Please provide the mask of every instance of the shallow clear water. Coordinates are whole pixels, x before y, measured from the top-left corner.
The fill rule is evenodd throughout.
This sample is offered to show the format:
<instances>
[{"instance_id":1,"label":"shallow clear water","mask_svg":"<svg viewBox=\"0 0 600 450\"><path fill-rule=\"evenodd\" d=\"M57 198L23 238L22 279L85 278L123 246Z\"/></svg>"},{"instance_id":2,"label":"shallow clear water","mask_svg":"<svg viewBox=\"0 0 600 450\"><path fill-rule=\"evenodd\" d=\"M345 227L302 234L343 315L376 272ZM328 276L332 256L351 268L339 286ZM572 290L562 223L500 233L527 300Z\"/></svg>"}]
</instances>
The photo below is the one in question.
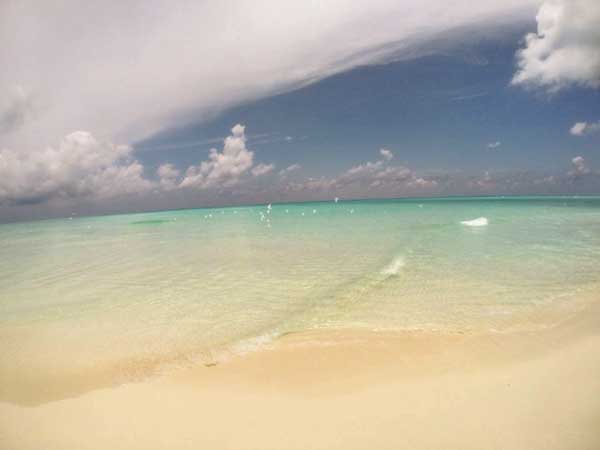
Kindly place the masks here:
<instances>
[{"instance_id":1,"label":"shallow clear water","mask_svg":"<svg viewBox=\"0 0 600 450\"><path fill-rule=\"evenodd\" d=\"M33 373L85 372L108 367L126 370L130 361L151 361L152 368L188 360L210 362L225 353L250 350L252 346L286 332L334 328L464 331L498 331L552 325L600 291L600 198L474 198L330 202L243 207L188 210L56 220L0 225L0 377L15 379ZM470 227L460 222L481 217L488 218L488 226Z\"/></svg>"}]
</instances>

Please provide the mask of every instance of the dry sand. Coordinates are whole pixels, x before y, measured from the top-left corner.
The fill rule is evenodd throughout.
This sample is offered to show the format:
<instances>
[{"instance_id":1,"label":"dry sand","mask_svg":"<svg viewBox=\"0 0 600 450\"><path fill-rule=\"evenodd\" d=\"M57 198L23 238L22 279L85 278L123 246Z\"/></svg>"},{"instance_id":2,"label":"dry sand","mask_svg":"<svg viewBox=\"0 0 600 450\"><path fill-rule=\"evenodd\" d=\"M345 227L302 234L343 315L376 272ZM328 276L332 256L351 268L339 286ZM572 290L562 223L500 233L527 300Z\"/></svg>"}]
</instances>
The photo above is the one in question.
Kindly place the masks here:
<instances>
[{"instance_id":1,"label":"dry sand","mask_svg":"<svg viewBox=\"0 0 600 450\"><path fill-rule=\"evenodd\" d=\"M470 334L374 333L351 331L289 335L277 341L272 347L214 366L183 369L143 382L90 391L76 397L31 406L0 402L0 450L173 449L522 449L600 449L600 308L597 304L553 328L524 333L475 335Z\"/></svg>"}]
</instances>

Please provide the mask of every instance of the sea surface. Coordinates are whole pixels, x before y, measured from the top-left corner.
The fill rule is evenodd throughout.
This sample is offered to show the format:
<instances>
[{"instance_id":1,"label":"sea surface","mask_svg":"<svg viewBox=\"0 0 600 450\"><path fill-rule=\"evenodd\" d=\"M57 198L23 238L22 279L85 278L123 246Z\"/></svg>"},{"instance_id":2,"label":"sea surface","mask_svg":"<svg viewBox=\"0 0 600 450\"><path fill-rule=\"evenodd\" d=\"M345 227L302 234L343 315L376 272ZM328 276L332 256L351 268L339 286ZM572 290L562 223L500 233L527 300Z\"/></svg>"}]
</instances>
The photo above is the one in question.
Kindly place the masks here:
<instances>
[{"instance_id":1,"label":"sea surface","mask_svg":"<svg viewBox=\"0 0 600 450\"><path fill-rule=\"evenodd\" d=\"M214 362L260 348L285 333L324 329L410 330L456 333L508 332L554 326L600 294L600 197L506 197L349 201L266 205L186 210L64 219L0 225L0 380L6 385L0 399L21 382L31 386L50 380L70 379L104 372L125 381L173 366Z\"/></svg>"}]
</instances>

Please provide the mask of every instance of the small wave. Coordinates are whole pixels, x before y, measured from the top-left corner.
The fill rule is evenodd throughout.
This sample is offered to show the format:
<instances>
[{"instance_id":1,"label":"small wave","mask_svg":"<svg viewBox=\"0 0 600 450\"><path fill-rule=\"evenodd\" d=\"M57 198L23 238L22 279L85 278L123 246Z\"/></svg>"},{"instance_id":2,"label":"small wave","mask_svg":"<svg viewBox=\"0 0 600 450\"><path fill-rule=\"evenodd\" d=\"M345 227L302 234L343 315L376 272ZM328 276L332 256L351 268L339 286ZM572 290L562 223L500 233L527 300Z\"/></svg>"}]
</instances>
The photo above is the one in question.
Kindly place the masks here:
<instances>
[{"instance_id":1,"label":"small wave","mask_svg":"<svg viewBox=\"0 0 600 450\"><path fill-rule=\"evenodd\" d=\"M474 227L478 227L487 226L489 222L487 218L485 217L481 217L471 220L461 221L461 224L467 226Z\"/></svg>"},{"instance_id":2,"label":"small wave","mask_svg":"<svg viewBox=\"0 0 600 450\"><path fill-rule=\"evenodd\" d=\"M243 355L257 351L268 347L272 344L274 340L281 336L281 333L274 331L260 335L250 338L245 339L237 342L230 347L230 351L235 355Z\"/></svg>"},{"instance_id":3,"label":"small wave","mask_svg":"<svg viewBox=\"0 0 600 450\"><path fill-rule=\"evenodd\" d=\"M389 264L382 269L381 274L388 276L390 276L397 275L400 271L405 265L405 262L403 258L399 256L399 257L394 258Z\"/></svg>"}]
</instances>

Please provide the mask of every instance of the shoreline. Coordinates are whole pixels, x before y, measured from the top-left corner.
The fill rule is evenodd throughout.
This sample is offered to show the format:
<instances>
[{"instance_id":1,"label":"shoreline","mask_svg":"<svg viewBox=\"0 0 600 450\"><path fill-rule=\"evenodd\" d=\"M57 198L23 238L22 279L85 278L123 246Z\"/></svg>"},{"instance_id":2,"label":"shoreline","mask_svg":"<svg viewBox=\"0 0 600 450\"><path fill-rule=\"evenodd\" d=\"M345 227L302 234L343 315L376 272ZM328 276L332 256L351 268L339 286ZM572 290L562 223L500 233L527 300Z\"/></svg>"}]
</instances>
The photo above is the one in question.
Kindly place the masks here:
<instances>
[{"instance_id":1,"label":"shoreline","mask_svg":"<svg viewBox=\"0 0 600 450\"><path fill-rule=\"evenodd\" d=\"M294 333L281 337L268 348L212 366L182 369L145 381L91 391L79 396L33 406L0 403L0 448L20 449L191 448L316 448L428 448L600 449L600 399L600 303L596 302L575 316L548 330L483 335L461 334L362 332L351 331Z\"/></svg>"},{"instance_id":2,"label":"shoreline","mask_svg":"<svg viewBox=\"0 0 600 450\"><path fill-rule=\"evenodd\" d=\"M372 376L380 379L411 380L424 377L434 377L452 373L468 373L492 370L543 358L586 339L600 339L600 302L594 302L581 310L573 313L558 324L528 330L492 332L446 331L376 331L355 329L315 330L288 333L271 342L268 346L213 364L205 364L174 371L162 377L163 380L192 384L233 382L254 389L259 389L302 392L323 385L326 389L321 393L328 395L327 389L339 387L339 377L354 380L353 388L360 387L356 381L361 380L365 386L372 383ZM597 355L600 363L600 348Z\"/></svg>"},{"instance_id":3,"label":"shoreline","mask_svg":"<svg viewBox=\"0 0 600 450\"><path fill-rule=\"evenodd\" d=\"M270 378L267 372L280 373L279 359L290 359L299 372L306 371L305 364L314 370L313 382L319 383L322 373L343 372L347 370L363 375L378 370L395 373L398 377L416 376L462 369L456 362L465 357L474 358L482 363L505 364L520 358L534 357L548 350L548 340L553 341L552 349L586 330L600 330L600 324L588 324L575 331L573 324L582 322L600 312L600 303L583 296L578 305L562 311L564 318L558 319L558 309L520 318L512 326L499 330L472 329L462 330L389 329L349 328L291 331L280 334L255 336L214 348L135 358L116 362L108 365L66 368L69 371L42 372L32 367L25 378L22 370L11 373L10 366L2 367L0 374L0 402L27 407L34 407L58 401L78 398L99 390L118 389L122 386L150 383L167 379L183 379L189 376L219 382L219 376L228 379L235 373L246 379L254 373L252 367L263 364L270 369L262 375ZM327 360L338 361L346 354L355 356L342 364L333 365ZM500 346L513 347L519 351L497 352ZM283 379L294 377L282 373ZM319 361L324 362L324 366L314 365ZM560 341L553 337L564 336ZM400 361L411 362L403 365Z\"/></svg>"}]
</instances>

